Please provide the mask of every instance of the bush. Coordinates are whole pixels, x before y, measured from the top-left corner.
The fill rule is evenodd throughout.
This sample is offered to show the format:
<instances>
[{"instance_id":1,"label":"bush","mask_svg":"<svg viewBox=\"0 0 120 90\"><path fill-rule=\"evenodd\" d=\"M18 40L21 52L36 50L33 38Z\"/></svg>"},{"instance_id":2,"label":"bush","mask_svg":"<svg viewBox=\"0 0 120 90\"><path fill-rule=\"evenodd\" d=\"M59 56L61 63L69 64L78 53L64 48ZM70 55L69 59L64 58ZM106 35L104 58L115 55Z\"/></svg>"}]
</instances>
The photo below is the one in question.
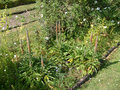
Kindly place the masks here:
<instances>
[{"instance_id":1,"label":"bush","mask_svg":"<svg viewBox=\"0 0 120 90\"><path fill-rule=\"evenodd\" d=\"M61 31L65 31L64 32L67 37L68 38L72 37L74 38L79 35L79 36L83 34L80 33L85 33L89 30L87 29L82 29L86 27L89 28L94 21L96 21L98 18L103 19L105 18L106 19L109 21L115 20L113 21L118 22L119 15L119 11L118 7L119 1L117 2L104 0L100 1L88 0L75 0L71 1L67 0L59 0L53 1L55 0L48 1L44 0L40 0L38 1L38 5L39 11L40 9L39 16L44 20L45 24L45 27L44 25L45 30L49 30L51 32L55 32L56 22L60 22L61 24ZM114 12L114 13L111 12L115 11ZM109 15L110 14L112 15Z\"/></svg>"}]
</instances>

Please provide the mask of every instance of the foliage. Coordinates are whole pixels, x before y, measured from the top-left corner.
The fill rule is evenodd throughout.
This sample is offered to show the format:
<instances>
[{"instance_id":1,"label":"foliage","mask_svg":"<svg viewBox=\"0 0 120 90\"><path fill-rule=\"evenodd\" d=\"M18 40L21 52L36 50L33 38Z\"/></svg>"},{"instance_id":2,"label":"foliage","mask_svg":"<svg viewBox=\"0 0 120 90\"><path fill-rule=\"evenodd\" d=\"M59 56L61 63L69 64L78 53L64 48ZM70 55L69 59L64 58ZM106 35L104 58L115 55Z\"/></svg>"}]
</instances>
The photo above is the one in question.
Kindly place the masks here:
<instances>
[{"instance_id":1,"label":"foliage","mask_svg":"<svg viewBox=\"0 0 120 90\"><path fill-rule=\"evenodd\" d=\"M17 77L15 76L17 75L16 71L17 67L16 69L16 64L12 62L12 59L14 59L13 56L14 56L13 53L10 53L7 48L3 47L1 47L0 50L0 88L3 89L10 89L12 85L13 86L14 85Z\"/></svg>"},{"instance_id":2,"label":"foliage","mask_svg":"<svg viewBox=\"0 0 120 90\"><path fill-rule=\"evenodd\" d=\"M18 30L14 31L8 31L5 33L1 33L0 37L1 41L0 54L1 52L0 60L1 58L0 65L0 85L1 83L0 89L23 89L23 90L30 89L30 90L35 89L35 90L42 89L55 89L59 88L62 89L72 87L72 85L85 75L88 74L92 74L100 69L100 65L103 65L99 61L103 55L104 52L110 47L113 42L118 42L120 39L115 39L119 36L118 30L119 24L118 1L114 2L113 0L104 0L100 1L88 0L50 0L37 0L38 14L39 23L40 22L38 26L30 25L33 27L29 29L29 25L26 29L21 23L21 26ZM0 24L3 28L6 21L6 10L1 16ZM25 19L23 15L19 21L24 24ZM79 76L74 75L74 72L78 74ZM29 33L26 35L26 31ZM109 12L111 14L109 17ZM114 11L114 13L110 12ZM28 39L29 36L29 41Z\"/></svg>"},{"instance_id":3,"label":"foliage","mask_svg":"<svg viewBox=\"0 0 120 90\"><path fill-rule=\"evenodd\" d=\"M65 0L67 1L61 0L55 0L57 1L52 0L50 1L40 0L38 1L39 11L40 9L39 15L45 22L45 27L44 25L45 30L48 30L48 28L51 33L51 31L55 32L55 26L56 22L60 21L61 25L61 30L64 31L64 32L68 39L69 38L72 36L74 38L82 32L83 33L84 31L80 31L84 29L80 29L82 28L87 27L90 27L91 23L94 23L94 20L96 23L96 19L101 18L99 19L104 19L104 18L110 21L116 22L120 22L118 21L119 15L119 9L114 5L116 5L120 2L108 1L101 0L103 1L98 1L90 0L92 1L86 0L80 0L74 1ZM113 11L115 11L116 12L111 14L113 15L108 15ZM88 30L89 29L84 30L86 31L86 33ZM111 16L110 18L107 16ZM102 6L105 5L107 6ZM52 9L49 9L50 8Z\"/></svg>"},{"instance_id":4,"label":"foliage","mask_svg":"<svg viewBox=\"0 0 120 90\"><path fill-rule=\"evenodd\" d=\"M55 67L53 62L48 60L44 58L43 57L44 65L43 67L42 64L39 62L41 62L41 58L35 58L29 55L30 54L26 55L25 53L25 56L22 56L20 61L19 64L18 68L19 72L19 79L21 82L21 83L25 84L21 87L24 89L26 88L38 90L36 89L47 89L49 86L49 88L53 87L50 85L54 83L52 82L55 78L57 74L56 73L56 65Z\"/></svg>"}]
</instances>

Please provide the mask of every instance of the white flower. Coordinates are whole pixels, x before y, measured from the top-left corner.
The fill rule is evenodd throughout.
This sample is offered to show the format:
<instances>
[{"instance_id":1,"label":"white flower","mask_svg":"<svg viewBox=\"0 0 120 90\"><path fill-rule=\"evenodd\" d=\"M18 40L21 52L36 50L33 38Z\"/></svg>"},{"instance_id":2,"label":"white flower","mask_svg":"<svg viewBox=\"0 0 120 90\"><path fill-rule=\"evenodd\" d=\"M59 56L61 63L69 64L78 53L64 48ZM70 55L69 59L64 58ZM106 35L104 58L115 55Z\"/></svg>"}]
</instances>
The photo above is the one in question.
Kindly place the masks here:
<instances>
[{"instance_id":1,"label":"white flower","mask_svg":"<svg viewBox=\"0 0 120 90\"><path fill-rule=\"evenodd\" d=\"M107 7L103 8L106 9L107 9Z\"/></svg>"},{"instance_id":2,"label":"white flower","mask_svg":"<svg viewBox=\"0 0 120 90\"><path fill-rule=\"evenodd\" d=\"M107 27L108 26L104 26L105 30Z\"/></svg>"},{"instance_id":3,"label":"white flower","mask_svg":"<svg viewBox=\"0 0 120 90\"><path fill-rule=\"evenodd\" d=\"M98 10L100 10L100 7L95 8Z\"/></svg>"},{"instance_id":4,"label":"white flower","mask_svg":"<svg viewBox=\"0 0 120 90\"><path fill-rule=\"evenodd\" d=\"M67 14L67 12L64 13Z\"/></svg>"},{"instance_id":5,"label":"white flower","mask_svg":"<svg viewBox=\"0 0 120 90\"><path fill-rule=\"evenodd\" d=\"M79 47L76 47L76 49L79 49Z\"/></svg>"},{"instance_id":6,"label":"white flower","mask_svg":"<svg viewBox=\"0 0 120 90\"><path fill-rule=\"evenodd\" d=\"M40 18L43 18L43 14L39 15L42 17Z\"/></svg>"},{"instance_id":7,"label":"white flower","mask_svg":"<svg viewBox=\"0 0 120 90\"><path fill-rule=\"evenodd\" d=\"M98 17L98 21L100 18L101 17Z\"/></svg>"},{"instance_id":8,"label":"white flower","mask_svg":"<svg viewBox=\"0 0 120 90\"><path fill-rule=\"evenodd\" d=\"M4 72L6 72L6 69L4 69Z\"/></svg>"},{"instance_id":9,"label":"white flower","mask_svg":"<svg viewBox=\"0 0 120 90\"><path fill-rule=\"evenodd\" d=\"M101 81L99 78L99 83Z\"/></svg>"},{"instance_id":10,"label":"white flower","mask_svg":"<svg viewBox=\"0 0 120 90\"><path fill-rule=\"evenodd\" d=\"M3 27L2 30L5 30L5 27Z\"/></svg>"},{"instance_id":11,"label":"white flower","mask_svg":"<svg viewBox=\"0 0 120 90\"><path fill-rule=\"evenodd\" d=\"M91 24L91 27L93 27L93 24Z\"/></svg>"},{"instance_id":12,"label":"white flower","mask_svg":"<svg viewBox=\"0 0 120 90\"><path fill-rule=\"evenodd\" d=\"M86 21L85 17L83 20L84 21Z\"/></svg>"},{"instance_id":13,"label":"white flower","mask_svg":"<svg viewBox=\"0 0 120 90\"><path fill-rule=\"evenodd\" d=\"M61 64L59 64L59 67L61 67Z\"/></svg>"},{"instance_id":14,"label":"white flower","mask_svg":"<svg viewBox=\"0 0 120 90\"><path fill-rule=\"evenodd\" d=\"M16 42L13 44L16 45Z\"/></svg>"},{"instance_id":15,"label":"white flower","mask_svg":"<svg viewBox=\"0 0 120 90\"><path fill-rule=\"evenodd\" d=\"M94 9L95 8L91 8L92 12Z\"/></svg>"},{"instance_id":16,"label":"white flower","mask_svg":"<svg viewBox=\"0 0 120 90\"><path fill-rule=\"evenodd\" d=\"M110 21L113 23L114 21L115 20Z\"/></svg>"},{"instance_id":17,"label":"white flower","mask_svg":"<svg viewBox=\"0 0 120 90\"><path fill-rule=\"evenodd\" d=\"M107 8L110 9L110 7Z\"/></svg>"},{"instance_id":18,"label":"white flower","mask_svg":"<svg viewBox=\"0 0 120 90\"><path fill-rule=\"evenodd\" d=\"M49 37L45 37L45 40L49 40Z\"/></svg>"},{"instance_id":19,"label":"white flower","mask_svg":"<svg viewBox=\"0 0 120 90\"><path fill-rule=\"evenodd\" d=\"M41 5L41 8L45 7L43 6L45 5Z\"/></svg>"},{"instance_id":20,"label":"white flower","mask_svg":"<svg viewBox=\"0 0 120 90\"><path fill-rule=\"evenodd\" d=\"M93 2L96 4L97 2L98 1Z\"/></svg>"},{"instance_id":21,"label":"white flower","mask_svg":"<svg viewBox=\"0 0 120 90\"><path fill-rule=\"evenodd\" d=\"M5 55L8 56L8 54Z\"/></svg>"},{"instance_id":22,"label":"white flower","mask_svg":"<svg viewBox=\"0 0 120 90\"><path fill-rule=\"evenodd\" d=\"M119 20L117 23L118 24L120 24Z\"/></svg>"},{"instance_id":23,"label":"white flower","mask_svg":"<svg viewBox=\"0 0 120 90\"><path fill-rule=\"evenodd\" d=\"M38 77L35 78L38 80Z\"/></svg>"},{"instance_id":24,"label":"white flower","mask_svg":"<svg viewBox=\"0 0 120 90\"><path fill-rule=\"evenodd\" d=\"M15 17L18 18L17 14Z\"/></svg>"},{"instance_id":25,"label":"white flower","mask_svg":"<svg viewBox=\"0 0 120 90\"><path fill-rule=\"evenodd\" d=\"M16 58L16 55L14 55L14 58Z\"/></svg>"}]
</instances>

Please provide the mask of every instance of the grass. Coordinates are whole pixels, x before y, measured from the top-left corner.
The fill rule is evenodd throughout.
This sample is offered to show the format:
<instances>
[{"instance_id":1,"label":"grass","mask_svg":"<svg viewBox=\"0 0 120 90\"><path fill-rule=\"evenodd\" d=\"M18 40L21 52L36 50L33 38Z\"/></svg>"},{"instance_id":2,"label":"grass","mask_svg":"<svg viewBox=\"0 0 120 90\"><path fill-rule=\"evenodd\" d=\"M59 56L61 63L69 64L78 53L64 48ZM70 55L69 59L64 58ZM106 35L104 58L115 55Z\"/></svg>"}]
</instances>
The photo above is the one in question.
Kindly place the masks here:
<instances>
[{"instance_id":1,"label":"grass","mask_svg":"<svg viewBox=\"0 0 120 90\"><path fill-rule=\"evenodd\" d=\"M87 83L83 85L81 89L77 89L80 90L119 90L120 88L120 48L116 51L118 52L116 52L110 56L110 63L98 73L95 77L91 78L91 80L87 82Z\"/></svg>"},{"instance_id":2,"label":"grass","mask_svg":"<svg viewBox=\"0 0 120 90\"><path fill-rule=\"evenodd\" d=\"M26 10L35 8L35 3L33 4L23 5L11 8L8 9L7 14L18 13L16 12L21 12ZM0 9L0 13L4 12L4 9L2 9L1 11Z\"/></svg>"}]
</instances>

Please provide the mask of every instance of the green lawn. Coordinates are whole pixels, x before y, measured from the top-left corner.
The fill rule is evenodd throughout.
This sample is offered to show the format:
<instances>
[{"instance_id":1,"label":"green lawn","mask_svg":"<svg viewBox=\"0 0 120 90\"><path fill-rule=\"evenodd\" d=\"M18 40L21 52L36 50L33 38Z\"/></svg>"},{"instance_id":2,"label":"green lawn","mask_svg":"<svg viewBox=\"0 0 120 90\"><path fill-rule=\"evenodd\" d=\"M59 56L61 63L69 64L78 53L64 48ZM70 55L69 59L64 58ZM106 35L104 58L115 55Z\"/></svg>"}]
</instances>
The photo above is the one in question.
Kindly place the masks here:
<instances>
[{"instance_id":1,"label":"green lawn","mask_svg":"<svg viewBox=\"0 0 120 90\"><path fill-rule=\"evenodd\" d=\"M34 4L22 5L20 6L7 9L7 14L10 14L20 12L31 9L35 8L35 4L36 6L35 2ZM4 12L4 9L2 9L1 11L0 9L0 13Z\"/></svg>"},{"instance_id":2,"label":"green lawn","mask_svg":"<svg viewBox=\"0 0 120 90\"><path fill-rule=\"evenodd\" d=\"M101 70L99 72L95 77L91 78L90 82L89 80L86 84L84 84L80 90L120 90L120 47L115 53L110 56L110 64L107 65L109 66L107 66Z\"/></svg>"}]
</instances>

